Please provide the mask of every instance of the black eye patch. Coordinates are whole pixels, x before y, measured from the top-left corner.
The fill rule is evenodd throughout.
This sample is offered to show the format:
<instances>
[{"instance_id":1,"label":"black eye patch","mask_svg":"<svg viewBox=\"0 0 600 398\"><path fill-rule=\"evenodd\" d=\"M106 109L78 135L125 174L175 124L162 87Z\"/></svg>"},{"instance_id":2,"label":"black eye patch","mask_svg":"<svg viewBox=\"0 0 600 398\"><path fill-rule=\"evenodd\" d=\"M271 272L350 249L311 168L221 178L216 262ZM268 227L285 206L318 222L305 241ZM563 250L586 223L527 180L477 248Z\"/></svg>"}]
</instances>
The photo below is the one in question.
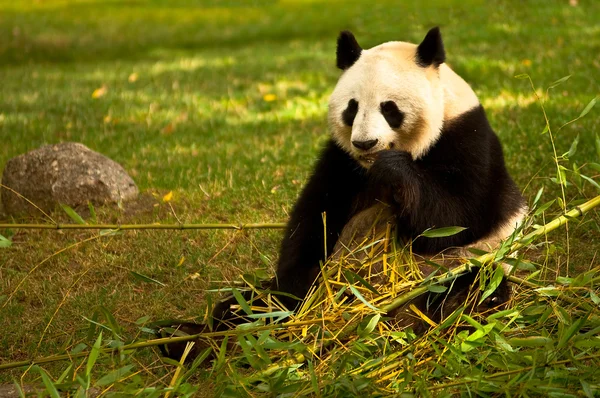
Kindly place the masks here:
<instances>
[{"instance_id":1,"label":"black eye patch","mask_svg":"<svg viewBox=\"0 0 600 398\"><path fill-rule=\"evenodd\" d=\"M348 104L347 108L343 111L342 115L342 119L344 123L348 126L352 126L355 118L358 111L358 103L355 99L351 99L348 103Z\"/></svg>"},{"instance_id":2,"label":"black eye patch","mask_svg":"<svg viewBox=\"0 0 600 398\"><path fill-rule=\"evenodd\" d=\"M391 128L395 129L400 127L404 119L404 115L398 108L396 104L392 101L387 101L380 104L380 110L382 114Z\"/></svg>"}]
</instances>

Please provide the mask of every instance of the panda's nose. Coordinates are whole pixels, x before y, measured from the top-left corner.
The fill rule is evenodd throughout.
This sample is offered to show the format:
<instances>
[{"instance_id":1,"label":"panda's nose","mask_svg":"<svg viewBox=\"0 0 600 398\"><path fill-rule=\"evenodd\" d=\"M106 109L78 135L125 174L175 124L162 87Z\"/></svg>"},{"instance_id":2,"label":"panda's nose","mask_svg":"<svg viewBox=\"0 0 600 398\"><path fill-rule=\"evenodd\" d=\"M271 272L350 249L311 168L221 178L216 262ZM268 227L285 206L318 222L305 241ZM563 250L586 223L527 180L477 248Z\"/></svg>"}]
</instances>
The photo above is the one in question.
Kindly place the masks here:
<instances>
[{"instance_id":1,"label":"panda's nose","mask_svg":"<svg viewBox=\"0 0 600 398\"><path fill-rule=\"evenodd\" d=\"M372 139L374 140L358 141L352 141L353 146L357 148L365 151L368 150L372 148L378 143L378 139Z\"/></svg>"}]
</instances>

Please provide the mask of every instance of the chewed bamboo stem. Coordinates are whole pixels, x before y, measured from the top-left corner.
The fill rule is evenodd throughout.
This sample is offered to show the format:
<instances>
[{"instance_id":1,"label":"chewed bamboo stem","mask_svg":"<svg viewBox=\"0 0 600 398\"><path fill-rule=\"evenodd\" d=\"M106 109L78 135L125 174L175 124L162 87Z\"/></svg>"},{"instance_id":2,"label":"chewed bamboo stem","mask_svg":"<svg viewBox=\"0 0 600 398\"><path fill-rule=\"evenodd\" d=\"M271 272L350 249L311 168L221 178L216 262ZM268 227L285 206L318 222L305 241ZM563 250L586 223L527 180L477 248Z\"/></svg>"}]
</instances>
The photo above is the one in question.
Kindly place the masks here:
<instances>
[{"instance_id":1,"label":"chewed bamboo stem","mask_svg":"<svg viewBox=\"0 0 600 398\"><path fill-rule=\"evenodd\" d=\"M40 229L63 230L189 230L212 229L234 229L238 230L245 229L280 229L285 227L286 223L245 223L233 224L219 223L197 224L187 224L183 223L171 224L62 224L58 223L52 224L34 224L0 223L0 229Z\"/></svg>"}]
</instances>

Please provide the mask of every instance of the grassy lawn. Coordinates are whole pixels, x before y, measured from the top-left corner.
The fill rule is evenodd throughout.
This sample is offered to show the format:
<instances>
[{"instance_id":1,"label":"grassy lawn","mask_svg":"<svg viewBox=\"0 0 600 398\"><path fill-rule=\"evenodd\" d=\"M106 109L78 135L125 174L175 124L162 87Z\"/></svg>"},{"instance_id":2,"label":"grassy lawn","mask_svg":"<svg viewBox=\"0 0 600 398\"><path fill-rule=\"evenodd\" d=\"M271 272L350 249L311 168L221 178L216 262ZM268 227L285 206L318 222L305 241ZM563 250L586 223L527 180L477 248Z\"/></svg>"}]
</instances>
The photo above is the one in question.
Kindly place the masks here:
<instances>
[{"instance_id":1,"label":"grassy lawn","mask_svg":"<svg viewBox=\"0 0 600 398\"><path fill-rule=\"evenodd\" d=\"M364 48L389 40L420 41L429 27L440 25L445 41L448 63L475 88L504 146L508 168L530 200L543 185L545 201L555 198L561 190L550 180L556 173L549 136L541 134L545 127L544 115L528 82L513 76L529 73L544 103L559 154L566 153L577 135L580 139L577 152L566 166L599 161L593 140L600 127L599 106L585 117L557 131L577 116L600 91L600 2L582 1L575 7L565 0L497 1L340 1L178 0L174 1L0 0L0 149L0 171L9 158L43 145L66 141L78 141L124 165L146 196L157 200L137 209L99 209L100 222L284 222L327 136L326 103L339 74L335 67L335 41L339 30L351 29ZM196 319L205 313L204 291L219 281L234 280L248 270L262 267L271 272L277 256L280 231L138 231L85 242L94 232L18 231L0 231L14 241L12 248L0 249L0 363L65 352L84 342L89 343L90 320L99 306L111 313L130 339L140 332L136 320L146 316L152 321L168 318ZM598 217L596 212L570 230L569 251L541 249L563 273L587 269L597 261ZM582 191L572 184L566 188L566 202L598 194L587 182ZM158 364L158 353L148 350L142 355L148 375ZM23 371L0 372L0 382L8 382ZM571 79L546 92L551 83L569 74ZM159 200L170 190L175 194L171 204ZM46 367L59 374L62 365ZM562 230L553 239L566 240ZM150 283L137 273L161 282ZM591 178L599 172L583 169ZM101 314L96 321L109 322ZM169 378L155 382L168 384Z\"/></svg>"}]
</instances>

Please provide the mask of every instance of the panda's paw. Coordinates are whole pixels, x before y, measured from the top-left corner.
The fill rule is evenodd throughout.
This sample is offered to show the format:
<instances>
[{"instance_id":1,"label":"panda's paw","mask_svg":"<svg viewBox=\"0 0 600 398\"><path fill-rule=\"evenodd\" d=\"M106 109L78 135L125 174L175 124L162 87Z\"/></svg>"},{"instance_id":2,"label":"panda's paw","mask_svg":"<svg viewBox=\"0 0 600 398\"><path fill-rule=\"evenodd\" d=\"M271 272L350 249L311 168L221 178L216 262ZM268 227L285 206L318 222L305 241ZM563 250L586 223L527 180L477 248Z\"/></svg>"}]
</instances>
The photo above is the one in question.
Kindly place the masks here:
<instances>
[{"instance_id":1,"label":"panda's paw","mask_svg":"<svg viewBox=\"0 0 600 398\"><path fill-rule=\"evenodd\" d=\"M410 153L402 151L389 150L385 150L378 153L375 161L369 170L370 176L374 179L382 182L387 180L391 183L398 183L402 176L406 174L412 162L412 157Z\"/></svg>"},{"instance_id":2,"label":"panda's paw","mask_svg":"<svg viewBox=\"0 0 600 398\"><path fill-rule=\"evenodd\" d=\"M392 202L400 205L405 210L410 210L419 199L419 195L418 182L414 175L413 166L413 160L411 154L407 152L390 150L386 150L379 153L377 158L368 172L370 185L369 190L379 200L386 202Z\"/></svg>"},{"instance_id":3,"label":"panda's paw","mask_svg":"<svg viewBox=\"0 0 600 398\"><path fill-rule=\"evenodd\" d=\"M207 325L187 322L183 322L160 328L155 333L157 338L164 338L190 336L210 331ZM179 361L185 352L188 341L182 341L180 342L168 343L159 346L160 351L162 352L163 356ZM195 359L202 351L211 346L207 341L200 339L195 339L190 341L194 343L194 344L186 356L186 362L189 362Z\"/></svg>"}]
</instances>

